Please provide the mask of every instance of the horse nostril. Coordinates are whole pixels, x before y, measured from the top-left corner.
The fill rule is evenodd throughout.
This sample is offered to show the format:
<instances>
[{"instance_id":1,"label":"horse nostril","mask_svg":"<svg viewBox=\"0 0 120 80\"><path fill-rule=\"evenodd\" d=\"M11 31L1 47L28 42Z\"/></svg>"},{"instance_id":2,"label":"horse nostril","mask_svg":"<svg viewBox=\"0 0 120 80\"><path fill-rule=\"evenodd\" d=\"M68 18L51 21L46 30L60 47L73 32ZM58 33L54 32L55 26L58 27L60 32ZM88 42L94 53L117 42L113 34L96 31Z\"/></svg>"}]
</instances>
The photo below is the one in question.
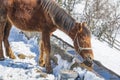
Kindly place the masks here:
<instances>
[{"instance_id":1,"label":"horse nostril","mask_svg":"<svg viewBox=\"0 0 120 80\"><path fill-rule=\"evenodd\" d=\"M92 61L91 57L87 57L83 62L86 66L91 67L92 67L93 63L93 59Z\"/></svg>"}]
</instances>

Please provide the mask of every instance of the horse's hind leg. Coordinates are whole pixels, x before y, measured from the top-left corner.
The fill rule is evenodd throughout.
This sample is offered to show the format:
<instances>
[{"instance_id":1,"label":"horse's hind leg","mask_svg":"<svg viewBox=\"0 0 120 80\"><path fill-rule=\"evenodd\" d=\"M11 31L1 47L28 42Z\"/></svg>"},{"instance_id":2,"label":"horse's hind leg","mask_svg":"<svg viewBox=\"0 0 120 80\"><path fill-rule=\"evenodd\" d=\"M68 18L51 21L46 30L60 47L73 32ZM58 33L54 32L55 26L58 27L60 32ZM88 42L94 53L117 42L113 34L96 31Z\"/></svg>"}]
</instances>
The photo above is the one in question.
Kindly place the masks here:
<instances>
[{"instance_id":1,"label":"horse's hind leg","mask_svg":"<svg viewBox=\"0 0 120 80\"><path fill-rule=\"evenodd\" d=\"M4 8L0 8L0 60L4 60L3 49L2 43L4 35L4 31L7 20L7 14L5 9Z\"/></svg>"},{"instance_id":2,"label":"horse's hind leg","mask_svg":"<svg viewBox=\"0 0 120 80\"><path fill-rule=\"evenodd\" d=\"M2 43L4 35L4 31L5 27L4 24L6 23L0 23L0 60L4 60L3 49Z\"/></svg>"},{"instance_id":3,"label":"horse's hind leg","mask_svg":"<svg viewBox=\"0 0 120 80\"><path fill-rule=\"evenodd\" d=\"M42 42L44 43L42 43L44 51L43 52L41 57L39 58L42 58L43 62L42 60L43 64L42 62L43 65L45 61L45 65L47 73L52 73L52 70L50 60L50 52L51 48L50 43L50 33L46 30L47 31L43 31L42 34ZM41 63L40 62L40 64L41 64Z\"/></svg>"},{"instance_id":4,"label":"horse's hind leg","mask_svg":"<svg viewBox=\"0 0 120 80\"><path fill-rule=\"evenodd\" d=\"M6 52L6 56L11 57L9 58L15 59L15 57L10 47L10 45L8 39L10 31L12 26L10 22L8 21L7 21L4 32L4 38L3 39L5 47Z\"/></svg>"}]
</instances>

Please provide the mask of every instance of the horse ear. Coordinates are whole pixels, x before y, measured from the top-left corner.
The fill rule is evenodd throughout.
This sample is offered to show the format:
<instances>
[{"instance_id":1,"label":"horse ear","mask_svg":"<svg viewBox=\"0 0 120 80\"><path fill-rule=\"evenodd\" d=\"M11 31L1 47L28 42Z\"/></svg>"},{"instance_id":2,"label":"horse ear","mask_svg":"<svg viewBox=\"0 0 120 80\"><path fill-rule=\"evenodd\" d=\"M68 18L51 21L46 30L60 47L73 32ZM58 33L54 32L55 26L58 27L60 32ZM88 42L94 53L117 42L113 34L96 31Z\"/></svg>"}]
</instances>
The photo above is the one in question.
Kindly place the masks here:
<instances>
[{"instance_id":1,"label":"horse ear","mask_svg":"<svg viewBox=\"0 0 120 80\"><path fill-rule=\"evenodd\" d=\"M85 23L84 21L82 24L83 27L86 27L87 25L86 21Z\"/></svg>"},{"instance_id":2,"label":"horse ear","mask_svg":"<svg viewBox=\"0 0 120 80\"><path fill-rule=\"evenodd\" d=\"M79 23L79 32L83 31L82 30L82 23Z\"/></svg>"},{"instance_id":3,"label":"horse ear","mask_svg":"<svg viewBox=\"0 0 120 80\"><path fill-rule=\"evenodd\" d=\"M82 30L82 23L77 23L79 24L78 27L78 32L81 32Z\"/></svg>"},{"instance_id":4,"label":"horse ear","mask_svg":"<svg viewBox=\"0 0 120 80\"><path fill-rule=\"evenodd\" d=\"M84 29L82 28L87 26L87 23L85 22L81 22L83 23L79 23L78 29L80 33L82 30Z\"/></svg>"}]
</instances>

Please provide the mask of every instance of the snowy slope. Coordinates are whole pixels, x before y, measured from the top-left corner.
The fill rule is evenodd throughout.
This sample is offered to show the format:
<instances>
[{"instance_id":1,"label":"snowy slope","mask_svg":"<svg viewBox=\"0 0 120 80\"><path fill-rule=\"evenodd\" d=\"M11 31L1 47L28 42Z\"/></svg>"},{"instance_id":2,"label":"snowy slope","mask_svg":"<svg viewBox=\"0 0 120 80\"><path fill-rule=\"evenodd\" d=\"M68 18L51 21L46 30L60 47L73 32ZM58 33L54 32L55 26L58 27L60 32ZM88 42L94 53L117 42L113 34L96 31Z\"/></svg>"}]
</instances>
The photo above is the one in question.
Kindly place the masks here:
<instances>
[{"instance_id":1,"label":"snowy slope","mask_svg":"<svg viewBox=\"0 0 120 80\"><path fill-rule=\"evenodd\" d=\"M109 45L103 42L101 42L94 38L92 38L92 42L93 48L95 59L96 60L100 61L104 66L113 71L119 75L120 75L120 63L119 65L120 61L120 51L119 51L115 49L110 48Z\"/></svg>"},{"instance_id":2,"label":"snowy slope","mask_svg":"<svg viewBox=\"0 0 120 80\"><path fill-rule=\"evenodd\" d=\"M92 46L94 54L94 59L100 61L104 66L113 71L119 75L120 75L120 63L119 65L120 61L120 51L119 51L115 49L110 48L109 45L103 42L98 41L93 35L91 41L92 42ZM73 43L71 39L65 34L59 30L55 31L54 34L58 36L64 40L72 45L73 45ZM60 35L57 35L58 34Z\"/></svg>"},{"instance_id":3,"label":"snowy slope","mask_svg":"<svg viewBox=\"0 0 120 80\"><path fill-rule=\"evenodd\" d=\"M57 66L53 68L53 74L46 74L45 72L45 68L39 66L38 63L39 50L37 42L37 39L35 38L31 38L33 39L27 40L26 37L22 34L19 33L21 32L17 29L13 27L11 31L11 33L9 39L11 47L13 51L14 52L17 59L14 60L10 59L7 57L6 58L4 61L0 61L0 80L58 80L59 76L60 70L64 70L68 69L70 62L69 64L66 60L62 60L61 57L62 56L56 55L56 56L58 59L58 64ZM81 78L81 80L84 76L84 80L104 80L98 77L93 73L82 69L78 67L78 68L73 69L79 74L79 78ZM27 56L26 57L25 59L20 59L16 56L19 54L23 54ZM31 56L33 57L30 57Z\"/></svg>"},{"instance_id":4,"label":"snowy slope","mask_svg":"<svg viewBox=\"0 0 120 80\"><path fill-rule=\"evenodd\" d=\"M33 38L29 40L27 40L27 39L24 35L19 33L20 31L15 28L12 28L11 33L9 37L10 45L13 51L14 52L17 59L15 59L13 60L6 57L7 58L3 61L0 61L0 80L46 80L44 79L49 80L53 80L55 79L54 75L50 74L48 74L41 72L43 70L44 72L45 69L41 67L39 67L38 63L37 65L38 59L38 50L37 39ZM27 56L26 57L25 59L20 59L16 56L19 54L23 54Z\"/></svg>"}]
</instances>

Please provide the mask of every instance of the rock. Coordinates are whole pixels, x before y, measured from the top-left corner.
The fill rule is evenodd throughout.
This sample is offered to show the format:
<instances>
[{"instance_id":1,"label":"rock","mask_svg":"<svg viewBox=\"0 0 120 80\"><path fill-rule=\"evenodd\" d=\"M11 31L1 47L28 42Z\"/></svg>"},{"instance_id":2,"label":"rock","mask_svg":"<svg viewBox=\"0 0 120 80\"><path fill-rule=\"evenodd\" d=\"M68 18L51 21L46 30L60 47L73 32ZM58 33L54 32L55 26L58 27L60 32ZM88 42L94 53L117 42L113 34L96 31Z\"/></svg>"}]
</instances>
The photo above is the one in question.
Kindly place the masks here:
<instances>
[{"instance_id":1,"label":"rock","mask_svg":"<svg viewBox=\"0 0 120 80\"><path fill-rule=\"evenodd\" d=\"M60 73L60 80L74 80L78 77L78 73L72 70L61 70Z\"/></svg>"},{"instance_id":2,"label":"rock","mask_svg":"<svg viewBox=\"0 0 120 80\"><path fill-rule=\"evenodd\" d=\"M40 77L41 77L45 78L49 75L45 73L40 73Z\"/></svg>"},{"instance_id":3,"label":"rock","mask_svg":"<svg viewBox=\"0 0 120 80\"><path fill-rule=\"evenodd\" d=\"M31 55L27 56L25 54L21 53L19 55L18 53L18 58L23 59L27 58L26 57L30 59L34 58L35 57Z\"/></svg>"},{"instance_id":4,"label":"rock","mask_svg":"<svg viewBox=\"0 0 120 80\"><path fill-rule=\"evenodd\" d=\"M53 61L53 62L57 64L57 58L54 56L57 54L59 54L63 60L67 60L68 62L72 62L73 58L73 56L71 55L66 51L60 48L58 45L51 41L51 52L50 57Z\"/></svg>"},{"instance_id":5,"label":"rock","mask_svg":"<svg viewBox=\"0 0 120 80\"><path fill-rule=\"evenodd\" d=\"M74 62L71 66L70 68L71 70L76 67L80 67L80 64L76 62Z\"/></svg>"},{"instance_id":6,"label":"rock","mask_svg":"<svg viewBox=\"0 0 120 80\"><path fill-rule=\"evenodd\" d=\"M17 55L19 56L18 57L21 59L25 59L26 55L25 55L21 53Z\"/></svg>"}]
</instances>

